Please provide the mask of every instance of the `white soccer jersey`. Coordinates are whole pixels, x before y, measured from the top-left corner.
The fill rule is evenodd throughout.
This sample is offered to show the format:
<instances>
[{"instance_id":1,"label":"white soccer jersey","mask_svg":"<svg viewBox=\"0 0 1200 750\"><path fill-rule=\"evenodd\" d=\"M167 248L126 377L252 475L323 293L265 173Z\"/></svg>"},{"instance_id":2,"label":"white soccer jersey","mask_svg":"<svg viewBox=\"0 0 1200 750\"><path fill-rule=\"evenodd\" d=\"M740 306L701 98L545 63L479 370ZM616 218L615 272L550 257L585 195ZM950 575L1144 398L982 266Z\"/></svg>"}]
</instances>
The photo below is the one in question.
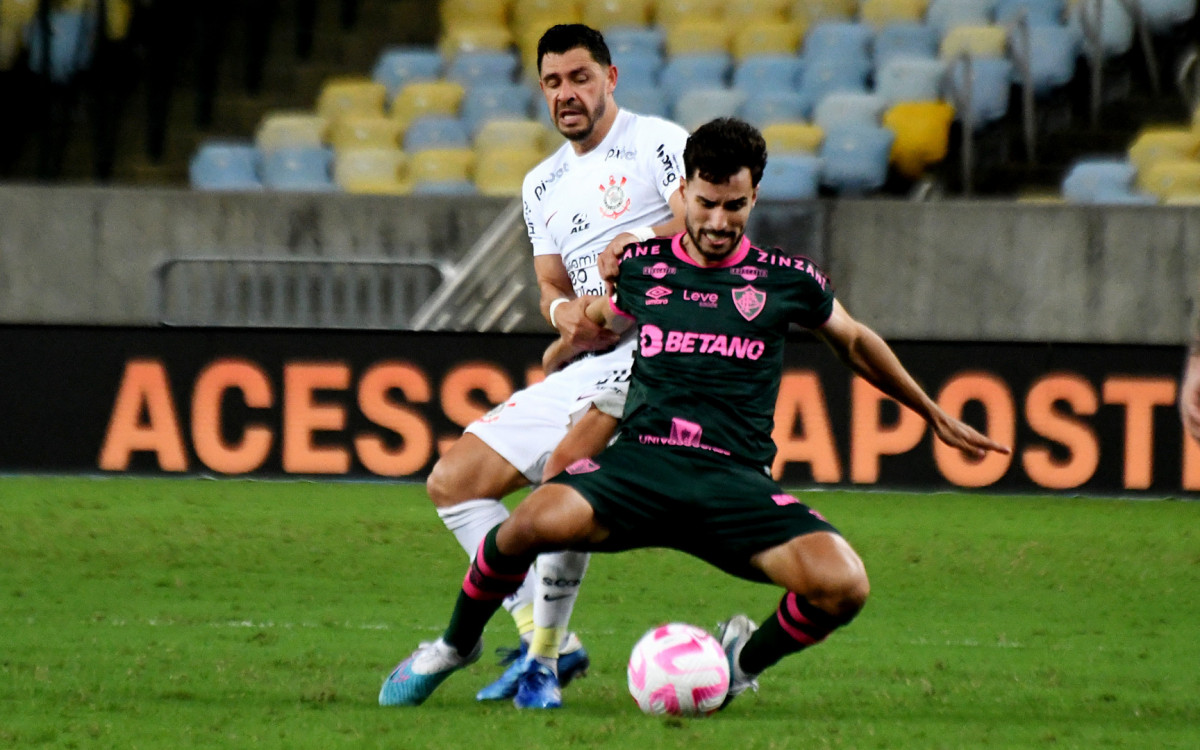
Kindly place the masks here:
<instances>
[{"instance_id":1,"label":"white soccer jersey","mask_svg":"<svg viewBox=\"0 0 1200 750\"><path fill-rule=\"evenodd\" d=\"M525 177L522 194L527 229L535 255L560 254L577 295L604 295L604 286L596 268L596 259L611 240L622 231L665 223L673 216L667 202L678 187L683 171L683 152L688 133L681 127L663 119L620 110L606 138L595 149L578 156L569 141Z\"/></svg>"}]
</instances>

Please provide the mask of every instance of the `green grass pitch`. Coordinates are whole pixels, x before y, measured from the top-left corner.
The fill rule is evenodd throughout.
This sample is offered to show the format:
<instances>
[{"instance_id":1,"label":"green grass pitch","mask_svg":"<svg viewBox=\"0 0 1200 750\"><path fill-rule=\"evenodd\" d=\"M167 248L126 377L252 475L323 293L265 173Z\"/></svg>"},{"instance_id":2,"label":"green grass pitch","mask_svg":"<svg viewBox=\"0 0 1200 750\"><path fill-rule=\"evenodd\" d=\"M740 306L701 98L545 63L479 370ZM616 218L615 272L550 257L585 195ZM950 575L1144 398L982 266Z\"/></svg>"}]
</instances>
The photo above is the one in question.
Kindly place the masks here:
<instances>
[{"instance_id":1,"label":"green grass pitch","mask_svg":"<svg viewBox=\"0 0 1200 750\"><path fill-rule=\"evenodd\" d=\"M948 494L814 493L808 499L846 533L868 564L873 596L859 619L817 648L783 662L726 711L703 721L642 717L625 691L627 652L644 630L666 620L682 620L709 627L736 611L761 619L774 610L776 590L735 580L677 553L658 550L593 558L573 624L593 653L592 675L567 689L562 711L521 713L508 705L477 705L472 694L499 672L488 658L452 677L424 707L386 710L375 704L380 681L401 657L444 627L464 570L465 556L437 519L420 485L13 477L0 479L0 747L123 748L612 748L1200 748L1200 503ZM515 643L511 620L501 612L488 628L487 648Z\"/></svg>"}]
</instances>

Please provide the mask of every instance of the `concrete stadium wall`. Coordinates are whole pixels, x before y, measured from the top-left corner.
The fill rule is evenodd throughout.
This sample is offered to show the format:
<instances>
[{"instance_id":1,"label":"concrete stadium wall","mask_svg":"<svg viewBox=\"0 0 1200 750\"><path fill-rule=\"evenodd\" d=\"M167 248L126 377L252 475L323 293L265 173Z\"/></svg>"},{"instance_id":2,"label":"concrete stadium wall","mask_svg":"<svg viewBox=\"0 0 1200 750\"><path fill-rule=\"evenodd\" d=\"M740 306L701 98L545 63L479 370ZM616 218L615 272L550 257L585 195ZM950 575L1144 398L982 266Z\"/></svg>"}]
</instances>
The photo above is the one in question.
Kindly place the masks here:
<instances>
[{"instance_id":1,"label":"concrete stadium wall","mask_svg":"<svg viewBox=\"0 0 1200 750\"><path fill-rule=\"evenodd\" d=\"M847 309L889 338L934 340L1053 341L1174 344L1185 340L1200 271L1200 209L1179 207L1096 207L981 201L921 203L861 200L823 203L821 220L790 221L778 205L759 211L772 237L751 236L810 254L828 270ZM406 198L288 194L224 195L175 190L28 187L0 185L0 322L123 325L154 325L153 270L163 260L185 256L282 255L354 258L458 258L506 204L496 199ZM790 243L785 235L791 226L811 235Z\"/></svg>"}]
</instances>

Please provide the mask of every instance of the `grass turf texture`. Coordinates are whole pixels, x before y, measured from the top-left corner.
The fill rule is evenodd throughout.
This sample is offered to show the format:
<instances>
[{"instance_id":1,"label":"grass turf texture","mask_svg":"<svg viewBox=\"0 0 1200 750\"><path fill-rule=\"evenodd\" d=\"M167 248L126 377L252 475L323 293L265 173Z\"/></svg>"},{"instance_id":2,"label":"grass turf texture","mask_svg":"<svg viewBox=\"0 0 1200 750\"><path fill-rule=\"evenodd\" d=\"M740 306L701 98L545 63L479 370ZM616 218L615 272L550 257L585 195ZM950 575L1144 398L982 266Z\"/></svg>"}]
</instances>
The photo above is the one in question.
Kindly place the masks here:
<instances>
[{"instance_id":1,"label":"grass turf texture","mask_svg":"<svg viewBox=\"0 0 1200 750\"><path fill-rule=\"evenodd\" d=\"M818 493L811 502L839 525L865 558L873 583L872 599L859 619L816 649L785 661L763 677L761 694L747 694L713 719L680 721L642 717L625 691L627 652L645 629L669 619L709 626L739 610L763 619L778 601L775 589L735 580L675 552L649 551L594 558L573 623L593 654L592 676L567 689L562 711L519 713L508 704L476 704L472 694L500 671L486 659L449 680L427 704L417 709L382 709L375 704L381 678L420 641L435 637L445 625L466 561L416 485L17 477L0 479L0 745L25 747L498 748L644 747L651 748L1200 748L1200 503L985 496ZM515 643L511 620L501 611L487 630L488 647Z\"/></svg>"}]
</instances>

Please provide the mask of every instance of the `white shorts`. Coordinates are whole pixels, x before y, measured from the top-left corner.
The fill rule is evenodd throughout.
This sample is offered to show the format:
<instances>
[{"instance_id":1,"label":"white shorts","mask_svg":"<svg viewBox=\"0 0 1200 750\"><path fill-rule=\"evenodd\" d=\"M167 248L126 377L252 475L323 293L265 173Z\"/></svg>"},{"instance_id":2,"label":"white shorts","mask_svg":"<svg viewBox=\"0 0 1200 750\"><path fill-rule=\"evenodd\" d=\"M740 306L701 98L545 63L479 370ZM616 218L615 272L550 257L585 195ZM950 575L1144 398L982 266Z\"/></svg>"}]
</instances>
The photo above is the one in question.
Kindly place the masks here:
<instances>
[{"instance_id":1,"label":"white shorts","mask_svg":"<svg viewBox=\"0 0 1200 750\"><path fill-rule=\"evenodd\" d=\"M534 483L540 482L544 465L573 422L593 405L610 415L620 417L623 410L637 337L632 337L613 350L604 354L585 357L550 375L543 381L513 393L507 400L468 426L464 432L474 434Z\"/></svg>"}]
</instances>

